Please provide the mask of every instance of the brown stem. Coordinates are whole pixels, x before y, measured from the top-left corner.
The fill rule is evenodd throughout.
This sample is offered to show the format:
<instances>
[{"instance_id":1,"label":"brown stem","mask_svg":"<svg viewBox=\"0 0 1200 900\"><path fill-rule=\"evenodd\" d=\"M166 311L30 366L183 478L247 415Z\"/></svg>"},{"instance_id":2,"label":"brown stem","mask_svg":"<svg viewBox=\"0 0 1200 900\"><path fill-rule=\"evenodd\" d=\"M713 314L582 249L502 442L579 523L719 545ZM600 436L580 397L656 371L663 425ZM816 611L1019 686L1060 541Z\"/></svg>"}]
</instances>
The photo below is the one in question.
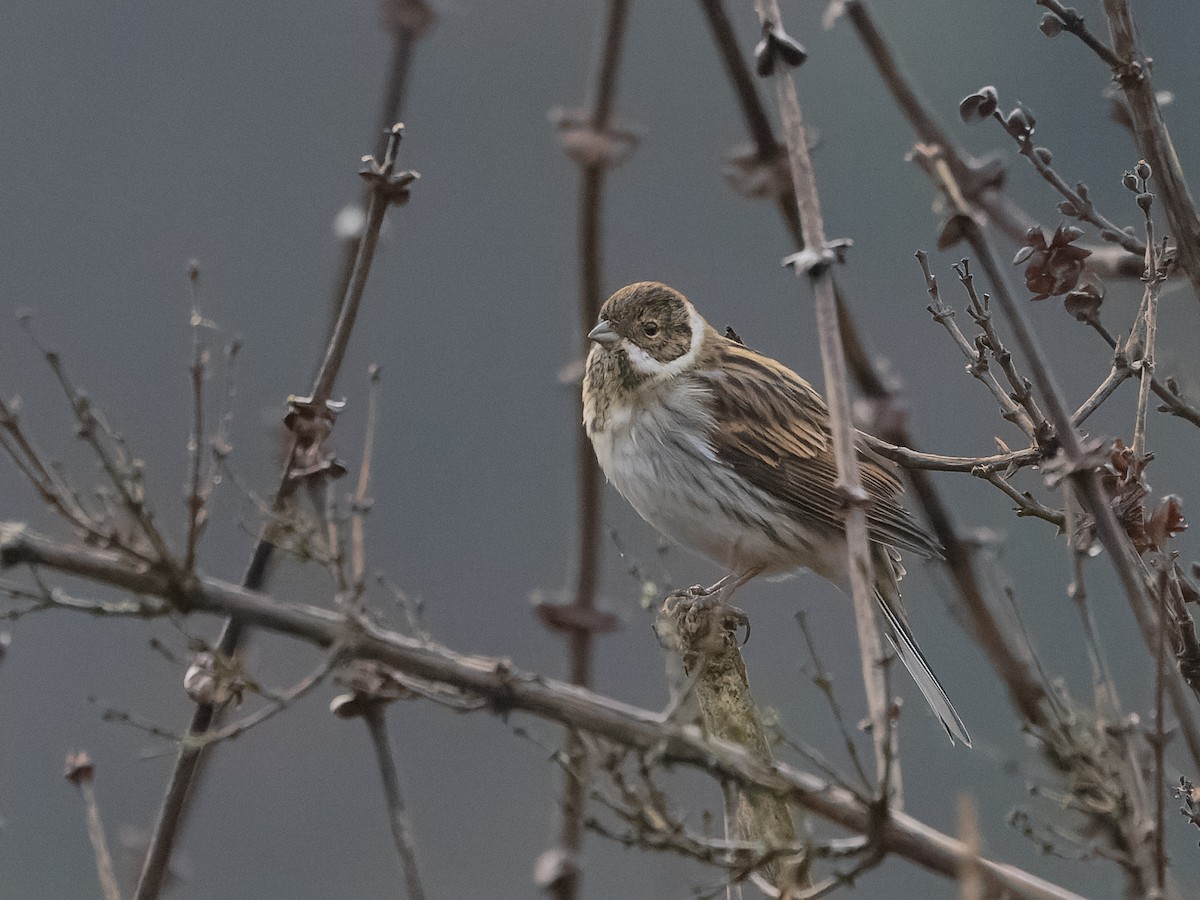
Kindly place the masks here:
<instances>
[{"instance_id":1,"label":"brown stem","mask_svg":"<svg viewBox=\"0 0 1200 900\"><path fill-rule=\"evenodd\" d=\"M823 219L798 96L790 71L782 62L776 60L774 81L805 249L799 256L811 259L807 265L796 262L797 274L806 274L813 288L819 342L839 486L848 502L845 520L848 571L860 648L860 658L869 711L881 799L887 803L889 787L898 806L903 802L894 718L889 713L889 695L882 644L873 601L874 577L863 502L867 496L861 485L849 393L847 368L841 340L832 274L833 254L827 247ZM777 0L757 0L756 7L764 26L782 28Z\"/></svg>"},{"instance_id":2,"label":"brown stem","mask_svg":"<svg viewBox=\"0 0 1200 900\"><path fill-rule=\"evenodd\" d=\"M589 440L577 416L576 451L578 502L578 568L573 602L543 620L568 632L570 682L587 688L591 685L599 561L602 476ZM603 298L603 188L611 160L602 155L581 162L578 223L580 336L585 335L598 320ZM581 875L579 860L583 843L583 820L587 786L586 755L576 732L567 730L564 752L571 763L564 776L560 843L565 866L549 887L556 900L572 900L579 895ZM587 128L598 136L606 133L612 124L619 61L628 14L629 0L609 0L599 63L592 86L593 93L587 116ZM581 336L585 358L589 341Z\"/></svg>"}]
</instances>

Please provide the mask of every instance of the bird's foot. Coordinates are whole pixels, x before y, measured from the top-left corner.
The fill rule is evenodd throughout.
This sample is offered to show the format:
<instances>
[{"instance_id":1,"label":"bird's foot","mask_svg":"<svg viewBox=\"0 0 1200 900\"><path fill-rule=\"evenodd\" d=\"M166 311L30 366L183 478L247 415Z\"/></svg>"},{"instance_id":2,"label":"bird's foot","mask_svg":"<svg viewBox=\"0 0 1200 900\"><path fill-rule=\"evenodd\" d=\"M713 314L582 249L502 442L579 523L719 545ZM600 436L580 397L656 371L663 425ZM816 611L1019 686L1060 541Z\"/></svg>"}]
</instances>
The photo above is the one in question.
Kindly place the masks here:
<instances>
[{"instance_id":1,"label":"bird's foot","mask_svg":"<svg viewBox=\"0 0 1200 900\"><path fill-rule=\"evenodd\" d=\"M694 606L701 603L712 606L714 595L718 592L711 588L706 588L701 585L697 584L684 589L677 590L667 595L664 599L662 609L663 613L674 614L683 605Z\"/></svg>"},{"instance_id":2,"label":"bird's foot","mask_svg":"<svg viewBox=\"0 0 1200 900\"><path fill-rule=\"evenodd\" d=\"M679 621L701 615L710 622L721 622L726 630L736 633L744 629L745 633L739 644L744 646L748 642L750 634L750 622L748 614L743 610L723 602L722 583L708 588L698 585L670 593L664 599L660 614Z\"/></svg>"}]
</instances>

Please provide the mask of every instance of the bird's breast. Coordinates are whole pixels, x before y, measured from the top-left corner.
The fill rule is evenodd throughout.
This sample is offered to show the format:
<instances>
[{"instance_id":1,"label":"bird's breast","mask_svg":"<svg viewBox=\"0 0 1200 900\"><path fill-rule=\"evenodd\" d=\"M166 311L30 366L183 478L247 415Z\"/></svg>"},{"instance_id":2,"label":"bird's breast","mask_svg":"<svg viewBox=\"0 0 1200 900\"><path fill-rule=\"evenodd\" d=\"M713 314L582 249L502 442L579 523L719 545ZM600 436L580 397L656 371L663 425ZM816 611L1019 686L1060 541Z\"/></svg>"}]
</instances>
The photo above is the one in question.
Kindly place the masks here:
<instances>
[{"instance_id":1,"label":"bird's breast","mask_svg":"<svg viewBox=\"0 0 1200 900\"><path fill-rule=\"evenodd\" d=\"M664 390L607 406L602 426L589 429L596 455L608 479L647 522L671 539L735 571L756 567L777 573L810 564L812 540L800 523L783 513L773 501L718 459L708 436L720 425L714 421L706 390L684 379L676 379Z\"/></svg>"}]
</instances>

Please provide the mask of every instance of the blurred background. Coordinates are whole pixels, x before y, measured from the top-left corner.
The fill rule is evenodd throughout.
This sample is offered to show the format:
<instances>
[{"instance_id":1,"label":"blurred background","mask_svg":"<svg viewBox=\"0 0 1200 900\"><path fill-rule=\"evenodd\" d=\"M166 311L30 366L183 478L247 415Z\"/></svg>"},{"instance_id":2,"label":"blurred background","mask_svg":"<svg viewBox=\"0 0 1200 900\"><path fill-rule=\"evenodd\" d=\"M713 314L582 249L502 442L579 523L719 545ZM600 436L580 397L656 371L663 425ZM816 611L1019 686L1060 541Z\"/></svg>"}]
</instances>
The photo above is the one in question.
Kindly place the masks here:
<instances>
[{"instance_id":1,"label":"blurred background","mask_svg":"<svg viewBox=\"0 0 1200 900\"><path fill-rule=\"evenodd\" d=\"M277 479L278 425L288 393L305 393L325 331L339 255L331 227L338 210L359 195L358 158L371 150L389 46L375 2L9 4L0 29L0 390L17 396L40 445L88 486L97 475L47 370L12 316L24 308L142 459L159 518L181 539L190 406L187 260L200 261L202 313L220 326L213 346L240 335L231 481L218 490L200 560L205 573L238 579L260 520L251 494L268 495ZM575 0L447 0L415 53L401 163L422 173L409 205L391 213L338 392L349 399L334 445L353 468L361 452L368 363L383 366L380 422L368 539L369 564L423 603L433 637L459 651L507 656L519 667L561 677L567 669L564 642L537 623L530 594L569 589L574 573L576 388L559 377L580 356L575 243L577 168L559 149L547 112L583 104L595 62L603 5ZM772 207L737 196L722 177L726 156L746 141L741 120L698 5L634 2L621 66L616 115L643 133L635 154L608 179L604 293L636 279L659 278L686 292L713 322L820 382L810 293L778 263L792 249ZM0 668L0 896L36 898L98 894L78 796L61 774L67 750L91 751L109 838L135 845L154 818L174 751L145 733L101 718L112 707L180 731L191 713L178 668L148 646L153 637L182 652L187 640L177 627L46 612L1 625L13 640ZM1019 441L930 316L914 250L934 248L938 223L926 178L903 158L914 140L846 23L822 29L823 3L784 3L784 19L812 56L798 73L829 234L856 242L841 277L867 336L907 387L912 425L929 450L986 455L996 435ZM217 752L177 855L175 898L395 897L400 878L366 729L328 715L329 688ZM1015 196L1052 228L1058 203L995 127L958 125L957 100L987 83L1033 110L1060 173L1088 183L1099 206L1122 225L1141 220L1119 177L1138 160L1129 136L1110 119L1104 67L1074 38L1043 38L1035 3L897 0L878 4L877 18L940 117L972 153L1001 148ZM388 711L430 897L531 897L533 860L556 839L560 772L515 725L552 744L559 732L537 721L456 714L420 701ZM941 830L954 831L956 793L976 795L987 852L1096 897L1120 892L1113 866L1052 859L1004 824L1040 771L981 652L953 619L944 575L914 563L906 591L914 627L973 734L976 750L953 749L906 679L902 740L908 811ZM781 583L757 582L738 597L755 623L746 657L757 698L777 711L783 728L844 762L826 707L811 682L794 613L804 608L851 721L864 713L851 609L826 583L804 575ZM631 565L666 588L713 580L715 569L660 542L611 489L605 488L605 536L602 597L624 627L597 642L595 688L627 702L660 709L667 699L662 661ZM1045 522L1013 517L1007 499L966 475L940 478L963 526L991 531L1021 613L1052 674L1081 697L1090 689L1062 542ZM1200 172L1196 4L1160 2L1135 8L1158 86L1177 95L1166 113L1185 171ZM687 898L721 873L588 837L584 862L584 897ZM1152 668L1104 560L1089 570L1096 615L1127 705L1148 710ZM1109 369L1108 351L1052 299L1029 309L1072 403L1082 401ZM1198 396L1197 303L1185 288L1163 298L1158 366ZM1151 485L1193 501L1198 489L1192 427L1157 415L1150 424ZM952 896L956 887L898 860L861 879L858 897ZM281 687L316 663L309 647L258 635L248 657L260 680ZM0 516L59 533L14 468L0 467ZM286 563L272 583L278 597L326 604L331 586L319 570ZM1132 383L1092 423L1094 434L1131 436ZM1198 871L1194 833L1168 809L1176 876ZM1137 287L1112 283L1103 313L1111 331L1128 330ZM711 783L686 778L680 804L695 813L721 803ZM728 6L748 54L759 31L749 0ZM948 252L933 257L946 300L961 307ZM186 628L211 639L219 623L195 619ZM1080 8L1102 30L1098 2ZM128 886L136 854L118 861ZM1178 543L1188 561L1196 538Z\"/></svg>"}]
</instances>

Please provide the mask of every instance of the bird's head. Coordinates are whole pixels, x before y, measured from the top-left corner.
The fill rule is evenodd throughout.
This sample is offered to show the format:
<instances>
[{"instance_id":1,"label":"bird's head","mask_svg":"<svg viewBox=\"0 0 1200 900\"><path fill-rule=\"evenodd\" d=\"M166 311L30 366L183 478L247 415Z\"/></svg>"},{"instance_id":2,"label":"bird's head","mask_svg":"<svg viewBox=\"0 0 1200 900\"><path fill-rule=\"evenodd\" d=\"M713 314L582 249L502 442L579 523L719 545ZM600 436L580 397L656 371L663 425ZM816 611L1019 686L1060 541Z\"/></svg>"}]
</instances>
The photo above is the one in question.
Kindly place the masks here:
<instances>
[{"instance_id":1,"label":"bird's head","mask_svg":"<svg viewBox=\"0 0 1200 900\"><path fill-rule=\"evenodd\" d=\"M707 323L681 293L659 282L639 282L620 289L603 304L598 324L587 335L597 346L596 352L623 356L632 372L643 378L669 377L687 369L695 361L707 328Z\"/></svg>"}]
</instances>

